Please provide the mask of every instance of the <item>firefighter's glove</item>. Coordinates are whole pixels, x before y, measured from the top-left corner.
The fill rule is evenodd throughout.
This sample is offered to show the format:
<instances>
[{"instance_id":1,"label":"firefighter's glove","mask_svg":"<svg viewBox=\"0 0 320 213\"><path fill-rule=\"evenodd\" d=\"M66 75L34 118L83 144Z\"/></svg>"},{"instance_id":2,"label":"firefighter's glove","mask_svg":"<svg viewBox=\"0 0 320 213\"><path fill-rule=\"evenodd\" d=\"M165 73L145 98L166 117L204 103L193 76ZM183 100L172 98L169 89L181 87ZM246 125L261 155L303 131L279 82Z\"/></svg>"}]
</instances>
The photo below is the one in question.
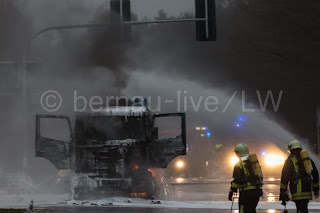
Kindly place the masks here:
<instances>
[{"instance_id":1,"label":"firefighter's glove","mask_svg":"<svg viewBox=\"0 0 320 213\"><path fill-rule=\"evenodd\" d=\"M287 193L281 192L280 195L280 199L278 200L286 202L289 201L289 197L288 197Z\"/></svg>"},{"instance_id":2,"label":"firefighter's glove","mask_svg":"<svg viewBox=\"0 0 320 213\"><path fill-rule=\"evenodd\" d=\"M316 199L319 198L319 191L315 191L314 194L314 195Z\"/></svg>"},{"instance_id":3,"label":"firefighter's glove","mask_svg":"<svg viewBox=\"0 0 320 213\"><path fill-rule=\"evenodd\" d=\"M259 191L259 197L263 197L263 192L261 188Z\"/></svg>"},{"instance_id":4,"label":"firefighter's glove","mask_svg":"<svg viewBox=\"0 0 320 213\"><path fill-rule=\"evenodd\" d=\"M230 191L228 197L229 201L232 201L233 195L233 191Z\"/></svg>"}]
</instances>

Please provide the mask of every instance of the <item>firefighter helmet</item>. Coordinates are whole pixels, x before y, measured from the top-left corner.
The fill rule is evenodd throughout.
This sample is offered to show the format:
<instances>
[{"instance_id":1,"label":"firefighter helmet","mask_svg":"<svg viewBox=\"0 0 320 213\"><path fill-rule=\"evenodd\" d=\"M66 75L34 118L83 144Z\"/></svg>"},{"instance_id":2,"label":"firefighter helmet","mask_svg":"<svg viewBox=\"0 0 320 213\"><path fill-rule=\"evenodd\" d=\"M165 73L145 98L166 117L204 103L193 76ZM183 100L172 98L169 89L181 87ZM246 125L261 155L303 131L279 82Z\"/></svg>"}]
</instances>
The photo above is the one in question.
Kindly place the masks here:
<instances>
[{"instance_id":1,"label":"firefighter helmet","mask_svg":"<svg viewBox=\"0 0 320 213\"><path fill-rule=\"evenodd\" d=\"M300 148L301 150L302 148L301 143L297 140L295 140L291 142L288 144L288 149L289 151Z\"/></svg>"},{"instance_id":2,"label":"firefighter helmet","mask_svg":"<svg viewBox=\"0 0 320 213\"><path fill-rule=\"evenodd\" d=\"M249 148L247 147L248 146L242 143L241 143L239 144L235 147L234 152L240 156L241 157L248 156L249 154Z\"/></svg>"}]
</instances>

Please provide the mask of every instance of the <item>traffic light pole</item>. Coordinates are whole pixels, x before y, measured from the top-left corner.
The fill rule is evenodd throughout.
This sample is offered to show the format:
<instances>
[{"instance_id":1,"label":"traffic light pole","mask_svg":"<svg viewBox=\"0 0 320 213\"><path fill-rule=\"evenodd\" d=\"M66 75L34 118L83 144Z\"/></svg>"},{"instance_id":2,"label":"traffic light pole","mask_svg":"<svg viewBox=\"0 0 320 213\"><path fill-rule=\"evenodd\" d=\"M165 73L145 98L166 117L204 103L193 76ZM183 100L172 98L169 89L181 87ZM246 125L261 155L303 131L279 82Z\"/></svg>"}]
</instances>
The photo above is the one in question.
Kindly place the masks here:
<instances>
[{"instance_id":1,"label":"traffic light pole","mask_svg":"<svg viewBox=\"0 0 320 213\"><path fill-rule=\"evenodd\" d=\"M205 0L205 15L206 29L206 37L208 40L209 36L209 17L208 4L208 0Z\"/></svg>"},{"instance_id":2,"label":"traffic light pole","mask_svg":"<svg viewBox=\"0 0 320 213\"><path fill-rule=\"evenodd\" d=\"M210 39L210 22L215 25L216 20L215 15L215 0L199 0L195 0L196 4L196 18L184 19L165 20L143 21L124 21L124 13L123 0L113 0L116 1L120 1L120 6L119 11L112 11L115 12L119 12L120 18L120 23L93 24L71 25L62 25L45 28L34 34L30 40L24 54L24 61L28 60L29 52L33 41L41 34L46 32L58 30L77 29L83 29L102 28L117 24L124 25L129 25L134 26L134 25L157 24L167 23L190 22L194 22L198 23L201 22L205 22L205 35L206 39ZM203 10L205 11L204 14L205 17L201 18L197 16L203 16ZM123 32L121 29L121 37L123 37ZM213 28L214 34L216 29ZM215 34L213 37L215 38ZM130 0L127 1L130 2ZM214 9L214 11L211 10ZM204 8L203 6L204 3ZM209 2L210 1L210 5Z\"/></svg>"},{"instance_id":3,"label":"traffic light pole","mask_svg":"<svg viewBox=\"0 0 320 213\"><path fill-rule=\"evenodd\" d=\"M40 35L47 32L51 31L60 30L81 29L106 28L104 27L107 27L115 24L113 24L107 23L109 24L93 24L73 25L62 25L45 28L39 31L33 35L29 42L24 55L24 60L22 60L27 62L30 51L31 45L32 47L32 42ZM122 22L122 25L133 25L131 26L137 25L154 24L159 23L157 24L168 23L189 22L202 22L206 21L207 23L207 18L192 18L190 19L182 19L164 20L144 21L130 21ZM206 33L208 37L208 29Z\"/></svg>"},{"instance_id":4,"label":"traffic light pole","mask_svg":"<svg viewBox=\"0 0 320 213\"><path fill-rule=\"evenodd\" d=\"M122 40L125 40L123 35L124 30L123 25L136 25L160 23L186 22L196 22L197 40L200 41L216 41L216 19L215 10L216 12L215 0L195 0L196 6L196 18L186 19L165 20L145 21L130 21L131 12L130 5L130 0L111 0L110 4L111 12L113 15L117 14L119 16L113 16L114 18L113 22L122 26L120 32ZM200 22L204 22L203 24Z\"/></svg>"},{"instance_id":5,"label":"traffic light pole","mask_svg":"<svg viewBox=\"0 0 320 213\"><path fill-rule=\"evenodd\" d=\"M167 20L163 20L147 21L130 21L124 22L121 24L126 25L139 25L150 24L161 23L159 24L164 23L169 23L186 22L196 22L200 21L198 22L206 21L206 18L192 18L190 19L179 19Z\"/></svg>"},{"instance_id":6,"label":"traffic light pole","mask_svg":"<svg viewBox=\"0 0 320 213\"><path fill-rule=\"evenodd\" d=\"M317 116L317 121L316 119L317 123L316 127L317 129L317 148L318 152L317 154L320 159L320 107L317 108L317 114L316 112Z\"/></svg>"},{"instance_id":7,"label":"traffic light pole","mask_svg":"<svg viewBox=\"0 0 320 213\"><path fill-rule=\"evenodd\" d=\"M40 35L47 32L51 31L60 30L81 29L103 28L116 24L112 24L108 23L106 24L92 24L72 25L62 25L54 26L46 28L43 29L34 34L33 35L30 40L24 56L24 60L28 60L28 58L31 46L33 41ZM144 21L130 21L122 22L122 25L137 25L154 24L158 23L159 24L164 23L168 23L189 22L203 22L208 20L205 18L192 18L190 19L182 19L164 20Z\"/></svg>"},{"instance_id":8,"label":"traffic light pole","mask_svg":"<svg viewBox=\"0 0 320 213\"><path fill-rule=\"evenodd\" d=\"M120 23L123 23L123 0L120 0ZM123 32L123 28L121 26L120 30L121 28L121 38L125 37L124 36Z\"/></svg>"}]
</instances>

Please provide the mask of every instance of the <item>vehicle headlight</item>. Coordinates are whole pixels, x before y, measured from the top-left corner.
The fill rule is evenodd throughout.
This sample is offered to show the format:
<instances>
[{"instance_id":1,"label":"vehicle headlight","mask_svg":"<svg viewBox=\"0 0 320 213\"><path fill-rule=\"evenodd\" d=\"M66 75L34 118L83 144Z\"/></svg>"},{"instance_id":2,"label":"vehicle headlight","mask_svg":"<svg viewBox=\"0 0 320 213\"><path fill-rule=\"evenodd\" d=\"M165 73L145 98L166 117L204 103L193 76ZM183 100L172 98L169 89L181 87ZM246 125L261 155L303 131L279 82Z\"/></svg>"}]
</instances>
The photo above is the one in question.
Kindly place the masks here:
<instances>
[{"instance_id":1,"label":"vehicle headlight","mask_svg":"<svg viewBox=\"0 0 320 213\"><path fill-rule=\"evenodd\" d=\"M236 156L235 156L231 158L231 162L233 166L237 163L239 162L239 158Z\"/></svg>"},{"instance_id":2,"label":"vehicle headlight","mask_svg":"<svg viewBox=\"0 0 320 213\"><path fill-rule=\"evenodd\" d=\"M177 167L180 168L184 167L184 162L182 161L178 161L176 164Z\"/></svg>"},{"instance_id":3,"label":"vehicle headlight","mask_svg":"<svg viewBox=\"0 0 320 213\"><path fill-rule=\"evenodd\" d=\"M185 180L182 178L178 178L176 179L178 183L181 183Z\"/></svg>"},{"instance_id":4,"label":"vehicle headlight","mask_svg":"<svg viewBox=\"0 0 320 213\"><path fill-rule=\"evenodd\" d=\"M271 155L267 155L265 159L266 164L269 166L273 166L282 165L284 162L284 157L280 155L269 154Z\"/></svg>"}]
</instances>

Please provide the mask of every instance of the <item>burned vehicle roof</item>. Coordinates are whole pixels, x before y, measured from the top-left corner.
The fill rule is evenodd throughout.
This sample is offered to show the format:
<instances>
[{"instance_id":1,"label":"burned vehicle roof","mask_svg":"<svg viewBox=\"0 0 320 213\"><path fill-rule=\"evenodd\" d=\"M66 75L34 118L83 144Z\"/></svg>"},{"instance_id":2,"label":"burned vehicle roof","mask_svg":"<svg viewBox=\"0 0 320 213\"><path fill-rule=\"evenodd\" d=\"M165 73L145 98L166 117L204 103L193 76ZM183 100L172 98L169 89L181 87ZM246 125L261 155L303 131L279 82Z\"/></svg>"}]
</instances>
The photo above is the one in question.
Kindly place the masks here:
<instances>
[{"instance_id":1,"label":"burned vehicle roof","mask_svg":"<svg viewBox=\"0 0 320 213\"><path fill-rule=\"evenodd\" d=\"M144 106L117 106L113 107L110 107L104 108L101 110L94 111L90 111L86 112L86 114L90 114L92 116L142 116L148 113L150 111Z\"/></svg>"}]
</instances>

